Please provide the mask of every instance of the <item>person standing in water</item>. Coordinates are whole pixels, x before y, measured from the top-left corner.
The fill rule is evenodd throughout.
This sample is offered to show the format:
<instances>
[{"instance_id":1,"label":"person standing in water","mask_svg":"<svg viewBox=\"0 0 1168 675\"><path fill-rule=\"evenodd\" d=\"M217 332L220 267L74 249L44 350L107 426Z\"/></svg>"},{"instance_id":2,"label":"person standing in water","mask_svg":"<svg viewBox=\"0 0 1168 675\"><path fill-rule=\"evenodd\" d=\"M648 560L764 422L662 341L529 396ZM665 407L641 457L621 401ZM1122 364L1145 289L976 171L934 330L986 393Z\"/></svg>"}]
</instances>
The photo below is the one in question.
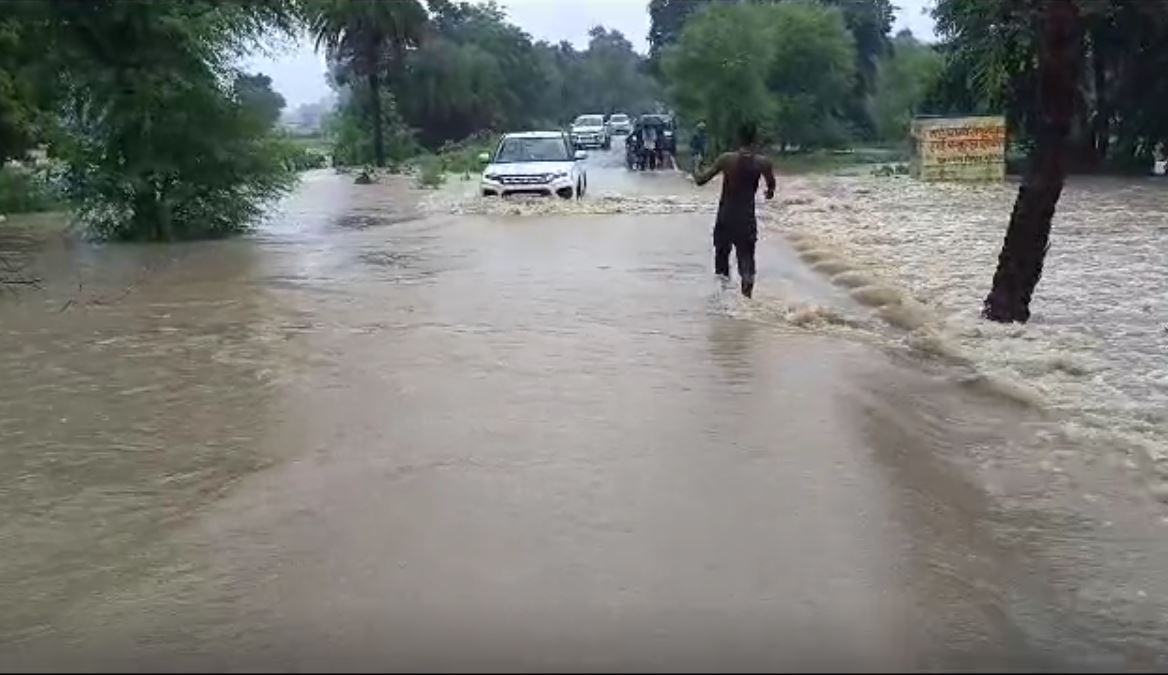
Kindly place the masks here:
<instances>
[{"instance_id":1,"label":"person standing in water","mask_svg":"<svg viewBox=\"0 0 1168 675\"><path fill-rule=\"evenodd\" d=\"M696 176L701 169L705 157L707 141L706 130L706 126L704 121L699 121L693 134L690 141L691 167L691 173Z\"/></svg>"},{"instance_id":2,"label":"person standing in water","mask_svg":"<svg viewBox=\"0 0 1168 675\"><path fill-rule=\"evenodd\" d=\"M723 176L722 189L713 235L715 254L715 273L726 279L730 277L729 258L732 247L736 255L742 294L748 298L752 297L756 274L755 249L757 238L757 223L755 211L755 199L760 177L766 181L766 199L773 199L776 186L772 163L768 158L755 152L756 130L754 124L743 124L738 131L739 150L721 154L709 168L695 174L696 185L704 185L720 172Z\"/></svg>"}]
</instances>

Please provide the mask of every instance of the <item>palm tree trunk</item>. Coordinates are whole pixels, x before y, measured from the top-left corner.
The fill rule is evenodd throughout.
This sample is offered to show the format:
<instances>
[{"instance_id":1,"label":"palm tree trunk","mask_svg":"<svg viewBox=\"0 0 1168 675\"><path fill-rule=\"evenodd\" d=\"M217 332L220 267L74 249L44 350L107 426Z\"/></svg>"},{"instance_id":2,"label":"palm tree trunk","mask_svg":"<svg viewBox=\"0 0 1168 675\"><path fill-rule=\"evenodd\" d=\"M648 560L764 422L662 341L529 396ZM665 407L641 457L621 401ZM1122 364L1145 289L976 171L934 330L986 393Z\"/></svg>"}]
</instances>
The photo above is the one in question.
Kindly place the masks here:
<instances>
[{"instance_id":1,"label":"palm tree trunk","mask_svg":"<svg viewBox=\"0 0 1168 675\"><path fill-rule=\"evenodd\" d=\"M1033 291L1040 279L1048 246L1052 218L1065 181L1067 169L1067 141L1074 113L1077 76L1082 50L1079 14L1075 0L1047 0L1042 3L1042 29L1040 37L1038 73L1039 87L1036 120L1036 144L1012 213L989 295L985 298L982 314L984 318L1000 322L1026 322L1030 317L1029 306Z\"/></svg>"},{"instance_id":2,"label":"palm tree trunk","mask_svg":"<svg viewBox=\"0 0 1168 675\"><path fill-rule=\"evenodd\" d=\"M371 99L370 109L373 119L373 133L375 162L378 167L385 167L385 154L380 89L380 77L375 67L368 75L368 81Z\"/></svg>"}]
</instances>

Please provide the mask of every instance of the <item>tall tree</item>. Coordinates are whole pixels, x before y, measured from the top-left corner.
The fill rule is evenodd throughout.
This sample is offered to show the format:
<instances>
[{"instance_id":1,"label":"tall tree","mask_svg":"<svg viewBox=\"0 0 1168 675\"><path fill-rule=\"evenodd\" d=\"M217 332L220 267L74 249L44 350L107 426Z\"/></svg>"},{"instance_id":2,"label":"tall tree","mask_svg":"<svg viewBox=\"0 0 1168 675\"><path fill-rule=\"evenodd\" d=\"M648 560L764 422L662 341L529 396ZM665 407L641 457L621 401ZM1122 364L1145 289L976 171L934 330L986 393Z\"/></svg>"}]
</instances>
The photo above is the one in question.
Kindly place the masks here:
<instances>
[{"instance_id":1,"label":"tall tree","mask_svg":"<svg viewBox=\"0 0 1168 675\"><path fill-rule=\"evenodd\" d=\"M51 95L54 91L52 72L46 68L44 53L47 29L48 7L39 3L13 2L5 6L0 18L0 168L8 159L21 158L36 142L44 140L47 110L51 105Z\"/></svg>"},{"instance_id":2,"label":"tall tree","mask_svg":"<svg viewBox=\"0 0 1168 675\"><path fill-rule=\"evenodd\" d=\"M680 112L689 120L706 120L715 145L725 149L733 142L737 127L745 122L765 125L772 117L775 105L766 87L775 46L764 18L764 8L743 4L727 3L711 7L687 22L676 44L669 47L663 55L662 67L671 87L670 93Z\"/></svg>"},{"instance_id":3,"label":"tall tree","mask_svg":"<svg viewBox=\"0 0 1168 675\"><path fill-rule=\"evenodd\" d=\"M1168 73L1168 52L1161 47L1168 41L1168 3L1163 0L1077 0L1084 39L1085 58L1080 70L1070 136L1072 169L1097 169L1107 166L1144 171L1150 168L1154 147L1168 139ZM1005 112L1013 141L1025 147L1033 143L1038 41L1031 17L1042 7L1042 0L938 0L934 13L947 65L937 86L927 99L932 112Z\"/></svg>"},{"instance_id":4,"label":"tall tree","mask_svg":"<svg viewBox=\"0 0 1168 675\"><path fill-rule=\"evenodd\" d=\"M98 0L82 3L59 0L42 5L49 12L46 57L60 72L64 98L61 139L55 148L68 162L67 182L82 220L102 237L163 240L225 235L247 227L262 211L264 204L287 188L291 180L265 127L231 90L238 58L271 28L291 32L292 17L286 4L257 0L223 3L216 0L153 0L147 3Z\"/></svg>"},{"instance_id":5,"label":"tall tree","mask_svg":"<svg viewBox=\"0 0 1168 675\"><path fill-rule=\"evenodd\" d=\"M891 0L823 0L824 4L837 8L841 11L845 23L853 38L855 67L851 87L851 95L844 102L844 114L851 126L863 137L873 136L875 125L868 103L876 92L878 65L891 49L889 35L892 25L894 8Z\"/></svg>"},{"instance_id":6,"label":"tall tree","mask_svg":"<svg viewBox=\"0 0 1168 675\"><path fill-rule=\"evenodd\" d=\"M650 19L650 30L648 36L651 62L658 63L664 49L673 44L680 38L687 19L696 11L710 4L716 0L650 0L648 8Z\"/></svg>"},{"instance_id":7,"label":"tall tree","mask_svg":"<svg viewBox=\"0 0 1168 675\"><path fill-rule=\"evenodd\" d=\"M1012 213L990 292L984 302L983 317L997 322L1026 322L1030 316L1029 306L1034 289L1041 278L1054 212L1064 184L1067 170L1067 141L1075 111L1076 91L1083 48L1081 18L1076 0L1046 0L1038 5L1039 36L1036 103L1034 126L1036 143Z\"/></svg>"},{"instance_id":8,"label":"tall tree","mask_svg":"<svg viewBox=\"0 0 1168 675\"><path fill-rule=\"evenodd\" d=\"M943 57L930 45L917 41L907 29L896 35L891 50L879 64L872 110L877 136L882 139L903 141L907 139L912 116L916 113L940 76L944 66Z\"/></svg>"},{"instance_id":9,"label":"tall tree","mask_svg":"<svg viewBox=\"0 0 1168 675\"><path fill-rule=\"evenodd\" d=\"M378 166L385 166L385 151L381 93L387 57L400 70L404 70L406 50L419 44L428 19L425 8L416 0L307 0L304 7L309 30L315 38L317 49L324 47L333 59L348 66L353 74L364 79L368 89L369 121L373 130L375 160Z\"/></svg>"},{"instance_id":10,"label":"tall tree","mask_svg":"<svg viewBox=\"0 0 1168 675\"><path fill-rule=\"evenodd\" d=\"M728 3L715 5L693 16L686 24L678 43L666 49L663 63L674 101L687 119L705 119L716 142L724 147L733 142L736 126L743 121L753 121L782 144L806 148L836 143L844 136L844 104L850 94L855 65L853 40L838 9L804 1L775 3Z\"/></svg>"},{"instance_id":11,"label":"tall tree","mask_svg":"<svg viewBox=\"0 0 1168 675\"><path fill-rule=\"evenodd\" d=\"M767 26L774 49L768 75L768 89L775 103L775 113L771 128L781 147L789 143L802 148L837 145L845 142L849 134L848 125L858 123L851 115L850 105L855 99L856 57L855 40L847 28L841 11L828 6L803 2L786 2L759 8L760 20ZM867 119L867 106L861 106Z\"/></svg>"},{"instance_id":12,"label":"tall tree","mask_svg":"<svg viewBox=\"0 0 1168 675\"><path fill-rule=\"evenodd\" d=\"M248 113L255 115L259 124L266 129L272 128L278 120L286 104L285 99L271 88L271 78L263 74L249 74L241 73L236 76L233 87L235 96Z\"/></svg>"}]
</instances>

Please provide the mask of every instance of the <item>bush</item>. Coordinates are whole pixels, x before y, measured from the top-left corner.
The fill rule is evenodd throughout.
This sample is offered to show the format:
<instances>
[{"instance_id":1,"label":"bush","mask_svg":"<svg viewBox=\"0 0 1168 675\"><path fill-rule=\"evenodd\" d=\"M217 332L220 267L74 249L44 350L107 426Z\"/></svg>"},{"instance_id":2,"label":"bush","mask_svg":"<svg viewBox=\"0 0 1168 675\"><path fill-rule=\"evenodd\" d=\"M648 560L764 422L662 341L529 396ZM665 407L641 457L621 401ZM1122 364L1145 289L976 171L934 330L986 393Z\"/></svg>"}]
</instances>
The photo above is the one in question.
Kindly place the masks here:
<instances>
[{"instance_id":1,"label":"bush","mask_svg":"<svg viewBox=\"0 0 1168 675\"><path fill-rule=\"evenodd\" d=\"M418 164L418 172L417 179L420 186L426 188L436 188L440 186L445 182L446 174L441 158L431 155L426 155L419 159Z\"/></svg>"},{"instance_id":2,"label":"bush","mask_svg":"<svg viewBox=\"0 0 1168 675\"><path fill-rule=\"evenodd\" d=\"M481 170L482 166L479 160L479 155L492 152L497 141L497 134L490 131L483 131L470 136L460 141L445 143L438 152L444 171L451 173L473 173Z\"/></svg>"},{"instance_id":3,"label":"bush","mask_svg":"<svg viewBox=\"0 0 1168 675\"><path fill-rule=\"evenodd\" d=\"M0 214L36 212L57 209L65 205L60 189L47 171L36 171L14 167L0 168Z\"/></svg>"},{"instance_id":4,"label":"bush","mask_svg":"<svg viewBox=\"0 0 1168 675\"><path fill-rule=\"evenodd\" d=\"M289 139L285 139L281 145L280 150L282 162L287 169L294 172L300 172L327 167L327 158L325 154L311 148L304 146Z\"/></svg>"},{"instance_id":5,"label":"bush","mask_svg":"<svg viewBox=\"0 0 1168 675\"><path fill-rule=\"evenodd\" d=\"M78 206L78 214L93 235L101 239L170 240L220 237L246 230L263 215L266 205L290 189L296 178L284 161L285 143L252 123L239 106L228 99L210 82L187 81L151 89L153 96L138 109L125 105L126 115L97 115L75 119L67 185ZM141 125L142 117L158 119L154 126ZM108 97L117 99L123 95L117 91Z\"/></svg>"},{"instance_id":6,"label":"bush","mask_svg":"<svg viewBox=\"0 0 1168 675\"><path fill-rule=\"evenodd\" d=\"M334 166L361 166L375 163L372 129L364 109L368 97L363 83L354 83L346 94L346 98L329 117L325 124L325 132L331 141ZM382 124L386 153L387 164L398 167L406 160L418 153L418 145L414 138L414 131L407 126L398 113L396 104L390 92L382 92Z\"/></svg>"}]
</instances>

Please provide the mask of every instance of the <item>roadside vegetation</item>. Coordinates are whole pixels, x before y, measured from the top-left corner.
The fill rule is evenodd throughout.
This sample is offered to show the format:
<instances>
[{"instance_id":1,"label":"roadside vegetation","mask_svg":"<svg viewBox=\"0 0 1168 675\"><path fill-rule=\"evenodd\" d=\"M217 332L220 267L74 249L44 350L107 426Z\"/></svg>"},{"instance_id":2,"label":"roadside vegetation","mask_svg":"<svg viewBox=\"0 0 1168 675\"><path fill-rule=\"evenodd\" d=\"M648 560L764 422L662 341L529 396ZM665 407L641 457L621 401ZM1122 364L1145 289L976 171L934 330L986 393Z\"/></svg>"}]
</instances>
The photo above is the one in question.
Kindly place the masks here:
<instances>
[{"instance_id":1,"label":"roadside vegetation","mask_svg":"<svg viewBox=\"0 0 1168 675\"><path fill-rule=\"evenodd\" d=\"M60 178L52 176L49 170L45 168L38 169L21 166L0 167L0 214L41 212L61 209L67 204L60 188Z\"/></svg>"},{"instance_id":2,"label":"roadside vegetation","mask_svg":"<svg viewBox=\"0 0 1168 675\"><path fill-rule=\"evenodd\" d=\"M640 56L622 33L596 26L585 49L535 40L509 21L497 4L453 0L370 2L362 0L95 0L6 2L0 28L0 210L11 212L68 207L95 238L162 241L223 236L246 230L295 182L297 172L327 165L353 168L370 181L381 171L413 171L421 185L438 186L450 174L471 174L499 131L563 126L579 113L675 111L683 148L696 121L707 121L714 150L731 147L735 126L754 121L786 171L822 170L871 155L866 147L889 152L874 171L896 175L914 114L1005 114L1011 159L1025 175L984 314L998 321L1026 321L1031 291L1040 279L1052 218L1068 171L1149 172L1168 137L1168 3L1139 0L938 0L934 9L940 42L925 45L906 32L891 36L892 0L650 0L649 54ZM309 34L326 56L337 103L316 137L304 140L280 129L283 100L263 74L242 72L236 63L265 39ZM48 171L27 160L34 149L46 150Z\"/></svg>"}]
</instances>

